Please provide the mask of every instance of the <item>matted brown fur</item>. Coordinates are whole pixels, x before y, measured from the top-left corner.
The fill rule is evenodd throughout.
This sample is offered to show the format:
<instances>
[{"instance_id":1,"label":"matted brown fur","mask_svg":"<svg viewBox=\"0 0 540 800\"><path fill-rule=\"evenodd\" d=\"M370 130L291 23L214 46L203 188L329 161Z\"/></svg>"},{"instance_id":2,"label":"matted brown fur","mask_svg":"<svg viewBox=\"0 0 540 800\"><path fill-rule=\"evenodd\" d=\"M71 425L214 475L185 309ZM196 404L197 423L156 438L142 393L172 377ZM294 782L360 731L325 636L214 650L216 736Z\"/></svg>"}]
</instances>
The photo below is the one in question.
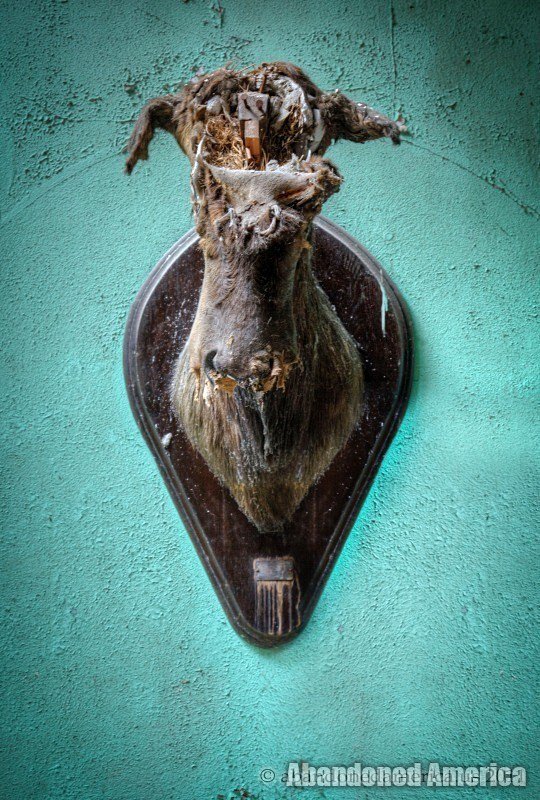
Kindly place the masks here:
<instances>
[{"instance_id":1,"label":"matted brown fur","mask_svg":"<svg viewBox=\"0 0 540 800\"><path fill-rule=\"evenodd\" d=\"M126 169L130 173L139 158L145 159L155 128L161 127L173 134L193 165L191 182L195 218L205 259L205 273L197 312L191 333L178 361L171 390L172 403L189 439L260 531L279 531L346 441L358 419L362 396L362 369L357 349L316 281L311 268L311 222L328 196L339 189L341 178L335 167L322 156L331 141L341 136L360 142L385 136L399 142L399 126L382 115L337 93L325 94L295 65L278 62L247 70L220 69L192 80L180 93L151 100L141 112L130 141ZM259 92L269 95L268 117L261 131L261 156L256 161L245 147L237 114L238 92Z\"/></svg>"}]
</instances>

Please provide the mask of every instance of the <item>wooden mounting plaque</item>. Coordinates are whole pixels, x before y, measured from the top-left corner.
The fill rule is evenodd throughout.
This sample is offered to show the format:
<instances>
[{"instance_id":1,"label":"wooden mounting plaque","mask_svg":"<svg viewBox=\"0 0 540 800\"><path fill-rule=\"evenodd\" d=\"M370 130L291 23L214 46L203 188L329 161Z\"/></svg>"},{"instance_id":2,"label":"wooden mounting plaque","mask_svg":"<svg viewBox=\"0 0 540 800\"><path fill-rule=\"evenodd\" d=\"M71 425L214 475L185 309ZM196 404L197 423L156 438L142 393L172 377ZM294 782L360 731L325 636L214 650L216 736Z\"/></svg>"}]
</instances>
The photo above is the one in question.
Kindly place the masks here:
<instances>
[{"instance_id":1,"label":"wooden mounting plaque","mask_svg":"<svg viewBox=\"0 0 540 800\"><path fill-rule=\"evenodd\" d=\"M238 633L257 645L272 647L294 637L305 626L364 500L383 457L399 425L409 397L412 375L412 331L402 299L381 266L366 250L332 222L318 216L313 227L313 267L318 280L359 349L364 370L365 392L362 415L355 430L326 472L312 488L281 534L260 534L213 475L200 455L193 449L173 415L169 387L176 360L189 334L196 310L203 273L203 258L194 229L181 238L157 265L143 285L132 306L125 335L124 364L127 388L133 413L154 456L181 517L230 620ZM268 576L282 580L288 604L288 616L268 626L261 618L272 599L264 590Z\"/></svg>"}]
</instances>

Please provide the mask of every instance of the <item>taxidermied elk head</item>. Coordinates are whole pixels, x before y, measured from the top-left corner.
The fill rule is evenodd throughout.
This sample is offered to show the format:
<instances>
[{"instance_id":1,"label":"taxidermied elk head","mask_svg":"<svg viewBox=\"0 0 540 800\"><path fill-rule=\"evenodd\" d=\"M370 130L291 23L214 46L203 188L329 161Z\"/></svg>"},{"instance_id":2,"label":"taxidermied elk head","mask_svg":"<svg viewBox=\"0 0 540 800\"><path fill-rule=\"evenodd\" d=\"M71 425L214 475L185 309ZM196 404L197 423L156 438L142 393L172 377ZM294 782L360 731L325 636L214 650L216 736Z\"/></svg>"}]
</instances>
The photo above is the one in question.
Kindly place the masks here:
<instances>
[{"instance_id":1,"label":"taxidermied elk head","mask_svg":"<svg viewBox=\"0 0 540 800\"><path fill-rule=\"evenodd\" d=\"M338 93L322 93L297 66L277 62L241 72L226 68L193 79L180 93L153 99L142 109L130 140L126 169L130 174L138 160L148 158L148 145L157 127L172 132L191 162L192 204L205 261L205 272L196 316L187 342L179 358L171 388L171 401L188 438L260 532L279 531L346 441L358 419L362 397L362 368L357 348L318 285L311 268L311 225L326 199L340 188L341 178L335 166L322 156L332 141L342 137L360 143L385 136L398 144L401 126L381 114Z\"/></svg>"}]
</instances>

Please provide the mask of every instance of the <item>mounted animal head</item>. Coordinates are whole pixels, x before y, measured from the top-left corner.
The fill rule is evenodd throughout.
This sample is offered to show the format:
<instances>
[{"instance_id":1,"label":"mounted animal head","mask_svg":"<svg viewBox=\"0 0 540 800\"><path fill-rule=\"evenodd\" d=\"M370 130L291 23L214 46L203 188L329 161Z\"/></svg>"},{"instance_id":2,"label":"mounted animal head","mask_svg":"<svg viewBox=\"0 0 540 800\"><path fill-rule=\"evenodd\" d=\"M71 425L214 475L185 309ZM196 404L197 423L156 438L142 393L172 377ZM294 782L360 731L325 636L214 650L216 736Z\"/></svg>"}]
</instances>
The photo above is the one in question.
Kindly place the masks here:
<instances>
[{"instance_id":1,"label":"mounted animal head","mask_svg":"<svg viewBox=\"0 0 540 800\"><path fill-rule=\"evenodd\" d=\"M265 383L272 371L275 354L281 354L283 364L294 364L297 359L292 295L296 265L308 243L310 223L328 197L340 188L341 178L336 168L322 156L332 141L343 137L360 143L385 136L398 143L400 128L396 123L360 103L355 103L338 92L324 93L297 67L287 63L272 63L245 72L225 68L195 78L178 94L155 98L146 104L137 121L128 146L127 173L131 173L138 160L148 158L148 147L157 127L172 133L192 164L191 186L194 211L207 266L202 299L206 313L198 318L191 344L191 368L240 381L253 380Z\"/></svg>"},{"instance_id":2,"label":"mounted animal head","mask_svg":"<svg viewBox=\"0 0 540 800\"><path fill-rule=\"evenodd\" d=\"M310 267L311 223L327 198L340 187L341 178L335 166L323 156L331 141L341 138L362 142L386 136L398 144L401 127L381 114L338 93L323 93L297 66L278 62L242 72L226 68L193 79L180 93L150 100L140 113L128 146L127 173L131 173L138 160L148 158L148 147L157 127L172 133L191 162L191 192L196 223L205 260L205 272L196 316L187 344L180 357L172 390L174 407L192 443L261 531L280 529L344 443L358 418L362 389L362 370L356 348L315 280Z\"/></svg>"}]
</instances>

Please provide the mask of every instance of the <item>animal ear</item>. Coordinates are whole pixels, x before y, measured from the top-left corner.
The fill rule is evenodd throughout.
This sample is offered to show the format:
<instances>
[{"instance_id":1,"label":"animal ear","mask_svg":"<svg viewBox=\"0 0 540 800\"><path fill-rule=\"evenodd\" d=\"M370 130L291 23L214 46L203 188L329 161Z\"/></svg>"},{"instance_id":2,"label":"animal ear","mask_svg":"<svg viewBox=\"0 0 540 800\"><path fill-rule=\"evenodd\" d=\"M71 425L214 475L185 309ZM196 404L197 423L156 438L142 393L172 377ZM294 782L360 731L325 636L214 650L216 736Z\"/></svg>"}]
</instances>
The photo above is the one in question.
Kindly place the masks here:
<instances>
[{"instance_id":1,"label":"animal ear","mask_svg":"<svg viewBox=\"0 0 540 800\"><path fill-rule=\"evenodd\" d=\"M400 134L406 132L405 126L395 122L384 115L362 103L357 103L337 91L333 93L323 93L317 101L324 121L325 127L333 140L342 138L361 143L371 140L386 137L390 138L394 144L400 144Z\"/></svg>"},{"instance_id":2,"label":"animal ear","mask_svg":"<svg viewBox=\"0 0 540 800\"><path fill-rule=\"evenodd\" d=\"M130 175L138 160L146 160L148 156L148 146L153 137L156 128L161 128L173 134L175 133L175 126L173 122L173 117L178 98L174 95L168 95L152 99L146 103L139 115L128 143L126 149L129 154L126 162L125 171Z\"/></svg>"}]
</instances>

